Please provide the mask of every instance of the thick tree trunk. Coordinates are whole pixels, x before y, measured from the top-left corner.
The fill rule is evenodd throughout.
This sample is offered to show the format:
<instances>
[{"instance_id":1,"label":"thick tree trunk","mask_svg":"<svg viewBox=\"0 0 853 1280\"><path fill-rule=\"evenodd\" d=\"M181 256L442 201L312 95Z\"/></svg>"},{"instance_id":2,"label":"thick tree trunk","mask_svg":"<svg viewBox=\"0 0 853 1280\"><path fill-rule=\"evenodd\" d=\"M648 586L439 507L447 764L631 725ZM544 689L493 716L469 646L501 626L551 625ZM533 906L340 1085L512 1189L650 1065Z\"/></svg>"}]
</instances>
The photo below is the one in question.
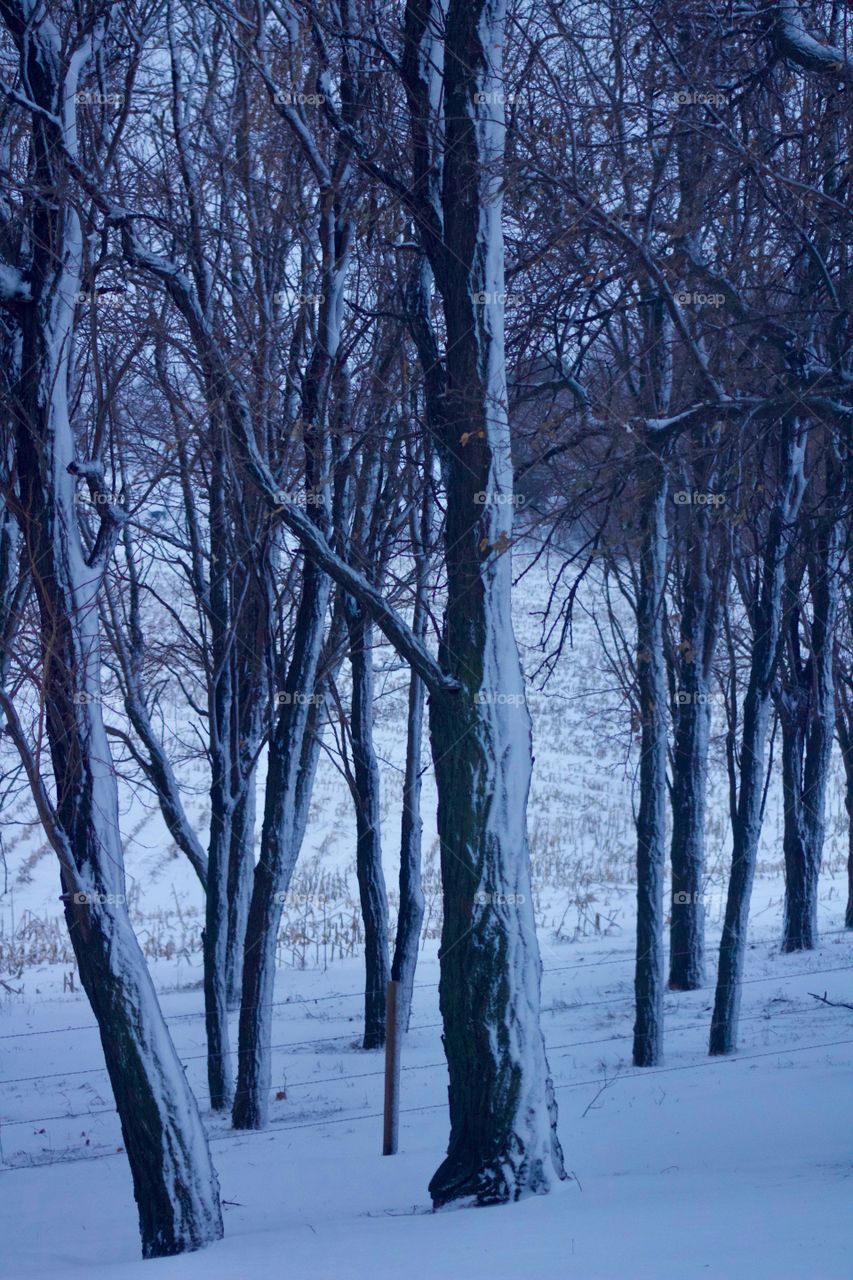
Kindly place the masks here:
<instances>
[{"instance_id":1,"label":"thick tree trunk","mask_svg":"<svg viewBox=\"0 0 853 1280\"><path fill-rule=\"evenodd\" d=\"M461 695L433 695L430 701L432 747L439 793L438 817L444 909L441 949L440 1001L448 1066L451 1131L447 1157L429 1184L435 1206L469 1196L482 1205L548 1189L551 1169L563 1170L554 1127L556 1111L538 1018L540 966L532 906L524 812L530 773L529 723L517 657L503 635L480 614L477 629L486 644L463 645L461 609L449 609L444 653L453 672L469 682ZM471 671L482 670L480 691L471 688Z\"/></svg>"},{"instance_id":2,"label":"thick tree trunk","mask_svg":"<svg viewBox=\"0 0 853 1280\"><path fill-rule=\"evenodd\" d=\"M38 601L42 639L44 711L56 800L51 806L36 769L29 771L39 807L61 859L65 911L82 981L97 1021L132 1175L145 1258L174 1254L206 1245L223 1234L218 1187L198 1109L172 1043L127 912L117 787L100 705L99 589L122 515L109 503L99 465L77 462L67 399L75 300L81 286L83 239L76 194L69 191L63 157L76 152L75 104L79 74L106 33L102 21L94 22L73 52L58 47L59 32L47 13L9 1L0 10L19 51L28 93L42 110L33 112L30 175L34 186L26 242L39 246L29 273L32 300L20 310L21 373L10 408L15 420L17 482L24 547ZM92 552L86 556L80 535L73 473L80 474L100 497L101 524Z\"/></svg>"},{"instance_id":3,"label":"thick tree trunk","mask_svg":"<svg viewBox=\"0 0 853 1280\"><path fill-rule=\"evenodd\" d=\"M500 191L503 139L501 52L506 14L501 0L450 0L445 23L443 243L450 252L428 243L444 304L447 331L446 392L429 406L433 421L442 421L442 460L447 498L445 545L448 599L439 661L460 686L457 694L435 689L430 699L431 742L437 785L444 914L440 956L440 1002L449 1075L450 1136L447 1156L429 1184L434 1206L465 1198L486 1205L548 1190L552 1175L565 1176L556 1130L556 1106L540 1025L540 962L531 895L526 810L532 762L530 723L511 615L512 468L503 344L504 273ZM426 33L424 7L410 3L406 33L420 45Z\"/></svg>"},{"instance_id":4,"label":"thick tree trunk","mask_svg":"<svg viewBox=\"0 0 853 1280\"><path fill-rule=\"evenodd\" d=\"M382 864L380 774L373 742L373 674L372 627L362 607L348 597L346 608L352 681L351 730L357 837L356 868L365 938L365 1017L363 1049L375 1049L385 1044L386 986L390 975L387 895Z\"/></svg>"},{"instance_id":5,"label":"thick tree trunk","mask_svg":"<svg viewBox=\"0 0 853 1280\"><path fill-rule=\"evenodd\" d=\"M783 422L774 503L763 548L763 561L758 597L750 608L753 644L748 685L745 697L737 805L733 825L732 861L720 951L717 983L709 1046L710 1054L729 1054L736 1049L743 967L746 953L749 909L761 828L765 748L771 705L771 692L781 628L782 595L790 530L798 512L804 486L803 468L805 441L795 422Z\"/></svg>"},{"instance_id":6,"label":"thick tree trunk","mask_svg":"<svg viewBox=\"0 0 853 1280\"><path fill-rule=\"evenodd\" d=\"M222 1225L217 1179L210 1159L207 1138L181 1063L170 1040L144 960L123 906L103 905L94 894L88 906L75 902L73 893L65 909L81 980L96 1018L132 1175L144 1258L162 1257L196 1249L222 1237Z\"/></svg>"},{"instance_id":7,"label":"thick tree trunk","mask_svg":"<svg viewBox=\"0 0 853 1280\"><path fill-rule=\"evenodd\" d=\"M654 453L643 469L644 479L640 583L637 605L637 673L641 723L640 794L637 821L637 931L635 981L636 1012L633 1045L633 1061L635 1066L655 1066L663 1054L663 1001L665 981L663 945L664 923L663 893L666 858L666 836L667 694L662 617L667 545L666 505L667 475L660 459Z\"/></svg>"}]
</instances>

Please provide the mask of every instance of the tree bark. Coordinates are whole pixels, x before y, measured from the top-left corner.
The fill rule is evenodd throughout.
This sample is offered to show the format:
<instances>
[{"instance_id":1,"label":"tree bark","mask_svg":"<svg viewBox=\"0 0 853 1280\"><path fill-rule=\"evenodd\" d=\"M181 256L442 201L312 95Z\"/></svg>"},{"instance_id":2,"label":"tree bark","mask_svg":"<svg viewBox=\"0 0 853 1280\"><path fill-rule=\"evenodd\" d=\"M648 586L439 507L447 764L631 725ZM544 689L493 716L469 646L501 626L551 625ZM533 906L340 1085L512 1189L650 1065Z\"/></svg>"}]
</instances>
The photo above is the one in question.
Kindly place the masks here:
<instances>
[{"instance_id":1,"label":"tree bark","mask_svg":"<svg viewBox=\"0 0 853 1280\"><path fill-rule=\"evenodd\" d=\"M850 702L846 687L840 689L839 706L836 722L838 739L845 772L845 805L848 821L847 901L845 913L845 928L853 929L853 706Z\"/></svg>"},{"instance_id":2,"label":"tree bark","mask_svg":"<svg viewBox=\"0 0 853 1280\"><path fill-rule=\"evenodd\" d=\"M255 848L256 796L255 773L253 768L244 784L242 793L235 807L232 825L227 888L228 914L226 953L226 998L228 1010L238 1010L241 996L244 948L255 862Z\"/></svg>"},{"instance_id":3,"label":"tree bark","mask_svg":"<svg viewBox=\"0 0 853 1280\"><path fill-rule=\"evenodd\" d=\"M784 846L786 877L783 946L785 952L815 949L818 944L817 908L819 879L825 833L825 805L834 736L836 703L834 651L840 592L840 578L844 560L842 514L845 493L844 470L834 455L834 441L825 441L825 487L823 508L808 523L809 546L807 556L811 617L807 642L807 661L800 660L800 605L796 600L790 621L788 662L782 667L788 679L778 698L783 735Z\"/></svg>"},{"instance_id":4,"label":"tree bark","mask_svg":"<svg viewBox=\"0 0 853 1280\"><path fill-rule=\"evenodd\" d=\"M227 438L220 423L215 422L210 500L210 612L212 671L208 684L211 819L210 824L203 941L205 1013L207 1037L207 1068L211 1107L215 1110L227 1109L233 1096L232 1069L227 1011L227 963L229 904L228 891L235 798L232 788L235 759L234 709L236 696L234 673L234 612L230 568L234 559L233 528L229 510L230 502L228 470L226 459Z\"/></svg>"},{"instance_id":5,"label":"tree bark","mask_svg":"<svg viewBox=\"0 0 853 1280\"><path fill-rule=\"evenodd\" d=\"M406 755L404 772L401 825L399 889L399 910L391 977L400 984L398 998L398 1016L402 1029L407 1031L410 1021L420 936L425 907L422 878L421 756L422 752L425 688L418 674L411 670L408 697ZM420 520L414 513L410 522L416 558L416 583L412 627L415 637L422 642L426 635L429 570L428 548L431 534L432 512L429 467L425 464L425 489ZM431 451L427 447L425 460L431 458Z\"/></svg>"},{"instance_id":6,"label":"tree bark","mask_svg":"<svg viewBox=\"0 0 853 1280\"><path fill-rule=\"evenodd\" d=\"M372 628L363 608L348 596L346 607L352 680L351 731L357 837L356 868L365 938L365 999L363 1049L375 1049L384 1045L387 984L390 974L387 895L382 864L381 837L380 774L373 742L373 675Z\"/></svg>"},{"instance_id":7,"label":"tree bark","mask_svg":"<svg viewBox=\"0 0 853 1280\"><path fill-rule=\"evenodd\" d=\"M429 1184L434 1206L469 1197L481 1205L548 1191L552 1174L565 1175L556 1130L556 1105L539 1022L541 970L531 896L526 811L531 769L531 729L511 615L512 468L503 344L504 276L500 186L504 144L501 51L506 29L502 0L450 0L445 21L442 237L440 246L427 234L447 326L446 393L431 405L432 420L441 420L442 465L447 499L445 547L447 598L440 666L458 682L457 694L436 687L430 698L430 732L437 786L444 915L440 954L440 1002L449 1075L450 1136L447 1156ZM407 10L410 86L419 93L424 43L431 40L428 7L412 0Z\"/></svg>"},{"instance_id":8,"label":"tree bark","mask_svg":"<svg viewBox=\"0 0 853 1280\"><path fill-rule=\"evenodd\" d=\"M722 596L720 565L712 565L713 517L708 503L685 508L687 520L685 562L681 585L680 650L675 663L679 687L675 692L675 719L672 764L672 829L670 851L672 879L669 985L672 990L699 990L705 983L704 940L705 920L704 899L705 826L709 744L712 710L711 673L720 624ZM711 491L717 468L704 466L702 456L692 473L698 490ZM709 450L708 433L702 431L696 443L701 454Z\"/></svg>"},{"instance_id":9,"label":"tree bark","mask_svg":"<svg viewBox=\"0 0 853 1280\"><path fill-rule=\"evenodd\" d=\"M790 530L800 506L805 482L803 472L805 440L798 423L789 419L782 422L773 505L763 546L761 578L756 599L748 605L753 641L749 679L745 697L737 804L733 824L732 861L719 959L718 974L709 1045L711 1055L732 1053L736 1048L743 968L746 951L749 908L761 828L765 749L781 626L782 596Z\"/></svg>"},{"instance_id":10,"label":"tree bark","mask_svg":"<svg viewBox=\"0 0 853 1280\"><path fill-rule=\"evenodd\" d=\"M98 463L78 463L67 402L75 301L81 287L83 240L78 195L69 191L65 160L76 152L75 97L81 72L106 36L105 25L97 19L73 47L58 48L58 31L46 11L3 0L0 13L19 51L23 80L33 100L30 178L34 188L24 242L39 247L29 269L31 300L19 311L20 374L9 403L16 427L17 515L38 604L41 625L43 701L55 797L52 803L31 757L29 774L41 816L60 858L65 913L82 982L96 1018L128 1156L139 1215L143 1257L158 1257L201 1247L223 1234L218 1185L198 1110L164 1020L127 912L117 787L100 705L100 638L98 598L104 569L114 546L122 516L109 502ZM85 552L79 528L74 475L81 475L100 498L101 524L90 554ZM26 744L17 738L26 760Z\"/></svg>"},{"instance_id":11,"label":"tree bark","mask_svg":"<svg viewBox=\"0 0 853 1280\"><path fill-rule=\"evenodd\" d=\"M634 1066L657 1066L663 1054L664 934L663 893L666 853L667 686L663 645L663 596L666 568L667 524L666 517L667 475L660 456L649 447L650 460L643 466L641 488L643 506L640 560L640 583L637 604L637 673L641 723L640 794L637 823L637 926L635 984L636 1011L633 1044Z\"/></svg>"},{"instance_id":12,"label":"tree bark","mask_svg":"<svg viewBox=\"0 0 853 1280\"><path fill-rule=\"evenodd\" d=\"M283 907L304 832L311 787L319 755L317 678L331 583L325 574L307 561L295 631L292 662L270 742L260 857L255 869L246 933L239 1026L238 1078L232 1114L235 1129L258 1129L267 1125L271 1072L270 1052L272 1003L274 998L277 937Z\"/></svg>"}]
</instances>

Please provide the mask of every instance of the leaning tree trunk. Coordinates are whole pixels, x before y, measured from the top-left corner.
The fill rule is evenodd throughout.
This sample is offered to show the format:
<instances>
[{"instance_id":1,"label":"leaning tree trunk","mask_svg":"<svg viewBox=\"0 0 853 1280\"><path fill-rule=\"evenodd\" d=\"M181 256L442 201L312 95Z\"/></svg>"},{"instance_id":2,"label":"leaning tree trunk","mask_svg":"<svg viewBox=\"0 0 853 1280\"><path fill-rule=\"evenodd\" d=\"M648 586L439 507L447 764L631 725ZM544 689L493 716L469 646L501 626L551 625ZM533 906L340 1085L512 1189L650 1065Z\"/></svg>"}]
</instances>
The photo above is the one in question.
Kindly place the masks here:
<instances>
[{"instance_id":1,"label":"leaning tree trunk","mask_svg":"<svg viewBox=\"0 0 853 1280\"><path fill-rule=\"evenodd\" d=\"M386 995L389 973L388 903L382 863L380 774L373 741L373 673L372 628L363 608L350 597L345 604L349 639L349 651L352 680L351 727L354 793L357 835L356 868L365 938L365 1017L363 1049L375 1049L385 1044Z\"/></svg>"},{"instance_id":2,"label":"leaning tree trunk","mask_svg":"<svg viewBox=\"0 0 853 1280\"><path fill-rule=\"evenodd\" d=\"M271 1079L271 1030L278 931L284 903L301 843L307 812L307 801L319 757L317 679L331 586L328 577L307 560L295 630L294 652L285 689L279 692L280 703L270 743L259 861L255 869L246 931L239 1027L238 1079L232 1114L234 1128L262 1129L268 1120Z\"/></svg>"},{"instance_id":3,"label":"leaning tree trunk","mask_svg":"<svg viewBox=\"0 0 853 1280\"><path fill-rule=\"evenodd\" d=\"M763 550L763 562L757 600L750 611L753 643L748 684L745 696L737 804L732 828L732 861L720 949L718 973L708 1052L727 1055L736 1049L743 968L746 954L749 908L761 830L765 749L771 705L771 692L781 628L782 596L790 528L799 510L804 484L803 470L805 438L796 421L782 423L775 497Z\"/></svg>"},{"instance_id":4,"label":"leaning tree trunk","mask_svg":"<svg viewBox=\"0 0 853 1280\"><path fill-rule=\"evenodd\" d=\"M450 1136L447 1156L429 1184L434 1206L469 1197L479 1204L497 1203L548 1190L553 1172L563 1177L562 1154L556 1134L556 1107L540 1024L540 962L531 894L526 809L531 772L531 728L511 614L512 465L503 343L504 282L500 170L503 162L502 59L506 15L502 0L450 0L445 22L443 231L441 244L427 242L443 301L446 326L446 393L429 407L434 421L442 421L441 443L447 505L445 540L447 596L440 662L458 684L458 693L436 688L430 699L431 745L436 776L444 915L440 954L440 1002L449 1075ZM410 82L427 74L428 61L415 64L410 55L431 38L424 4L410 0L407 16Z\"/></svg>"},{"instance_id":5,"label":"leaning tree trunk","mask_svg":"<svg viewBox=\"0 0 853 1280\"><path fill-rule=\"evenodd\" d=\"M642 469L644 482L639 592L637 602L637 676L641 726L640 792L637 820L637 922L633 1059L635 1066L653 1066L660 1062L663 1051L663 1002L665 979L663 944L664 923L663 892L666 861L666 839L667 693L662 619L667 537L666 512L667 478L661 458L649 447L649 459Z\"/></svg>"},{"instance_id":6,"label":"leaning tree trunk","mask_svg":"<svg viewBox=\"0 0 853 1280\"><path fill-rule=\"evenodd\" d=\"M39 807L61 859L65 912L81 979L96 1018L132 1175L145 1258L200 1248L223 1234L218 1187L198 1109L168 1031L126 909L117 784L100 707L100 645L98 592L123 514L112 507L99 465L77 462L68 404L68 382L76 296L80 292L83 248L77 193L70 190L65 158L76 153L75 99L79 75L106 34L102 21L96 21L74 51L57 49L58 33L45 11L5 0L0 13L18 47L28 96L34 101L29 179L40 196L31 202L26 243L40 246L29 267L29 297L19 311L21 372L9 401L16 429L16 467L23 545L36 593L41 623L44 713L57 802L52 806L36 769L29 772ZM91 554L85 552L79 530L74 473L85 478L102 518Z\"/></svg>"}]
</instances>

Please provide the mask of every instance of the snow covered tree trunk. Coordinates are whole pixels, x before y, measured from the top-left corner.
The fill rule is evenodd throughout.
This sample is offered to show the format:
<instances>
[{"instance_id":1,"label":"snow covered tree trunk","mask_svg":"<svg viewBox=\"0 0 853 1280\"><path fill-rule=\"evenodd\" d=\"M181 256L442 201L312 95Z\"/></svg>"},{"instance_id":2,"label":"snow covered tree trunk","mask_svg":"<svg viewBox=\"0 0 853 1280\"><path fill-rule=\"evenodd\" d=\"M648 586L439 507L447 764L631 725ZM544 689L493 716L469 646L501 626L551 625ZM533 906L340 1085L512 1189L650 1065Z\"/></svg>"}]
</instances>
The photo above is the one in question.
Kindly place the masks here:
<instances>
[{"instance_id":1,"label":"snow covered tree trunk","mask_svg":"<svg viewBox=\"0 0 853 1280\"><path fill-rule=\"evenodd\" d=\"M210 534L211 560L209 594L213 678L208 683L211 818L210 822L203 944L205 1012L207 1039L207 1069L211 1106L215 1110L227 1109L232 1097L232 1068L227 1013L227 978L229 899L228 893L235 800L232 788L236 746L234 731L234 616L229 567L235 557L229 511L227 439L220 422L214 422L213 458L210 497Z\"/></svg>"},{"instance_id":2,"label":"snow covered tree trunk","mask_svg":"<svg viewBox=\"0 0 853 1280\"><path fill-rule=\"evenodd\" d=\"M435 688L430 697L430 734L437 786L444 915L440 955L440 1002L449 1075L450 1136L447 1157L429 1183L434 1206L465 1198L486 1205L548 1190L554 1173L563 1177L562 1154L556 1134L556 1107L540 1024L540 962L531 894L526 809L531 770L531 729L511 615L512 465L503 341L504 272L500 190L504 140L502 50L506 30L503 0L450 0L445 22L442 243L426 242L442 297L447 330L445 394L431 406L433 421L442 421L442 458L447 504L445 540L447 599L439 662L458 683L458 693ZM406 15L411 75L429 75L423 46L441 26L430 7L411 0Z\"/></svg>"},{"instance_id":3,"label":"snow covered tree trunk","mask_svg":"<svg viewBox=\"0 0 853 1280\"><path fill-rule=\"evenodd\" d=\"M784 841L786 880L783 950L789 952L818 947L817 905L819 879L825 832L825 804L834 735L836 704L834 650L843 560L841 509L844 496L843 470L833 458L833 442L826 442L826 509L810 521L812 540L807 560L811 601L811 622L808 632L808 660L802 664L797 661L793 674L798 678L793 690L782 690L783 776L785 806ZM799 609L793 616L791 646L799 647Z\"/></svg>"},{"instance_id":4,"label":"snow covered tree trunk","mask_svg":"<svg viewBox=\"0 0 853 1280\"><path fill-rule=\"evenodd\" d=\"M200 1248L223 1234L218 1187L198 1109L172 1043L127 912L116 781L101 712L98 592L123 514L110 505L98 464L77 461L68 404L68 381L76 297L81 288L83 241L76 192L70 191L66 160L77 152L75 101L80 75L106 32L99 19L68 48L46 10L4 0L0 12L20 52L23 81L37 108L31 112L31 180L34 190L25 242L40 247L29 265L30 299L20 312L21 372L10 407L16 426L16 469L24 548L36 592L42 632L43 701L56 802L49 801L38 773L31 774L51 840L60 855L65 914L83 985L96 1018L131 1169L145 1258ZM85 553L79 529L74 475L83 477L100 500L101 527L90 555Z\"/></svg>"},{"instance_id":5,"label":"snow covered tree trunk","mask_svg":"<svg viewBox=\"0 0 853 1280\"><path fill-rule=\"evenodd\" d=\"M667 525L666 520L667 477L660 457L649 448L650 459L642 467L642 540L640 554L640 579L637 606L637 676L641 723L640 796L637 819L637 923L633 1060L635 1066L655 1066L663 1054L663 998L665 985L663 893L666 853L667 686L663 645L663 596L666 568Z\"/></svg>"},{"instance_id":6,"label":"snow covered tree trunk","mask_svg":"<svg viewBox=\"0 0 853 1280\"><path fill-rule=\"evenodd\" d=\"M805 483L803 473L805 440L797 422L787 419L781 424L774 500L762 553L761 578L750 619L753 641L748 684L745 694L737 803L732 832L733 849L709 1045L711 1055L732 1053L736 1048L742 974L746 951L749 909L761 827L765 749L771 705L771 693L780 635L785 565L791 526L798 513Z\"/></svg>"},{"instance_id":7,"label":"snow covered tree trunk","mask_svg":"<svg viewBox=\"0 0 853 1280\"><path fill-rule=\"evenodd\" d=\"M302 840L319 751L317 735L324 698L319 683L326 620L331 594L331 581L313 560L306 557L292 643L292 653L283 690L276 691L278 706L270 740L259 860L255 868L246 931L239 1027L238 1079L231 1119L236 1129L264 1128L268 1118L271 1072L270 1050L277 939L282 910ZM326 537L329 531L328 498L329 451L327 401L340 332L340 310L345 276L335 256L324 278L326 290L320 312L320 334L306 380L303 426L306 464L305 483L312 527ZM333 256L339 249L346 259L348 235L337 232L325 232Z\"/></svg>"},{"instance_id":8,"label":"snow covered tree trunk","mask_svg":"<svg viewBox=\"0 0 853 1280\"><path fill-rule=\"evenodd\" d=\"M234 467L235 482L232 497L232 517L234 525L235 555L232 577L235 600L234 687L235 695L231 712L236 743L233 753L231 790L234 800L228 875L228 922L226 952L226 997L229 1010L238 1008L241 1000L244 947L255 865L255 837L257 810L256 762L263 736L269 692L269 668L274 650L275 601L281 552L277 536L270 535L267 506L241 468Z\"/></svg>"},{"instance_id":9,"label":"snow covered tree trunk","mask_svg":"<svg viewBox=\"0 0 853 1280\"><path fill-rule=\"evenodd\" d=\"M232 1117L235 1128L257 1129L266 1125L269 1104L271 1024L277 938L282 909L301 844L319 751L318 735L324 700L320 668L327 613L331 597L331 580L315 561L306 556L289 664L270 741L259 860L254 873L246 936L240 1016L238 1077ZM317 236L320 250L319 297L315 336L301 390L301 422L305 460L305 494L311 531L327 542L331 532L331 403L338 363L346 282L355 229L348 185L352 173L345 144L332 149L331 168L322 159L323 149L298 113L282 104L277 108L299 139L318 187ZM267 503L272 496L267 485L272 477L258 451L254 428L245 415L235 421L235 435L256 481L262 479ZM350 118L356 95L348 67L341 84L344 116Z\"/></svg>"},{"instance_id":10,"label":"snow covered tree trunk","mask_svg":"<svg viewBox=\"0 0 853 1280\"><path fill-rule=\"evenodd\" d=\"M387 983L390 974L387 895L382 864L380 774L373 739L373 706L374 694L372 628L362 606L348 597L346 608L352 681L351 720L350 727L352 746L357 838L356 865L362 916L365 934L365 1019L363 1049L374 1049L384 1045Z\"/></svg>"},{"instance_id":11,"label":"snow covered tree trunk","mask_svg":"<svg viewBox=\"0 0 853 1280\"><path fill-rule=\"evenodd\" d=\"M215 1110L226 1109L233 1095L227 1013L228 874L231 845L231 802L214 757L211 791L212 810L210 836L208 848L208 873L205 901L205 926L203 932L203 959L208 1083L211 1107Z\"/></svg>"},{"instance_id":12,"label":"snow covered tree trunk","mask_svg":"<svg viewBox=\"0 0 853 1280\"><path fill-rule=\"evenodd\" d=\"M144 1258L167 1256L200 1248L220 1238L223 1232L217 1178L211 1162L207 1138L181 1063L172 1045L147 969L124 906L103 906L95 899L104 890L95 890L86 905L74 900L81 895L71 894L65 910L81 980L96 1018L132 1175ZM72 822L70 833L72 847L82 848ZM84 868L88 854L76 858ZM99 853L105 848L97 836Z\"/></svg>"},{"instance_id":13,"label":"snow covered tree trunk","mask_svg":"<svg viewBox=\"0 0 853 1280\"><path fill-rule=\"evenodd\" d=\"M226 954L226 996L228 1009L239 1009L242 987L243 957L254 870L254 846L256 811L255 773L253 769L236 804L232 824L227 887L228 915Z\"/></svg>"},{"instance_id":14,"label":"snow covered tree trunk","mask_svg":"<svg viewBox=\"0 0 853 1280\"><path fill-rule=\"evenodd\" d=\"M294 652L284 691L279 691L280 704L270 742L260 857L255 869L246 933L239 1026L238 1078L232 1114L235 1129L260 1129L267 1123L271 1082L270 1048L278 931L284 903L301 843L307 809L306 792L309 796L320 748L312 741L312 727L317 723L317 677L330 591L329 578L307 561L294 638Z\"/></svg>"},{"instance_id":15,"label":"snow covered tree trunk","mask_svg":"<svg viewBox=\"0 0 853 1280\"><path fill-rule=\"evenodd\" d=\"M411 1013L414 983L425 904L422 883L421 756L422 752L425 686L414 669L409 677L406 750L402 800L398 919L391 973L392 979L400 983L398 1016L404 1029L408 1029ZM413 514L410 524L416 559L415 599L412 624L413 634L422 643L426 633L429 574L428 546L432 521L431 478L428 473L431 451L427 447L425 461L425 489L420 520Z\"/></svg>"},{"instance_id":16,"label":"snow covered tree trunk","mask_svg":"<svg viewBox=\"0 0 853 1280\"><path fill-rule=\"evenodd\" d=\"M848 822L847 901L845 913L845 928L853 929L853 710L845 698L837 714L837 732L845 773L845 805Z\"/></svg>"}]
</instances>

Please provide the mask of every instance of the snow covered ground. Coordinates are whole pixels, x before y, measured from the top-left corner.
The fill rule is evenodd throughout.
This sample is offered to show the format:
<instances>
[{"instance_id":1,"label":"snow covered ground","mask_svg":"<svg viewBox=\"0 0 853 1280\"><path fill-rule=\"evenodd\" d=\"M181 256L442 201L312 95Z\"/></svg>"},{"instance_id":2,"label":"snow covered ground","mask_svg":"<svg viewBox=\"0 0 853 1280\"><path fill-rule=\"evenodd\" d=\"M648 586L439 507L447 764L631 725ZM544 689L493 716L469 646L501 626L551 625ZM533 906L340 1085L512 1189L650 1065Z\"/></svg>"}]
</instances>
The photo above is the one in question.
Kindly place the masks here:
<instances>
[{"instance_id":1,"label":"snow covered ground","mask_svg":"<svg viewBox=\"0 0 853 1280\"><path fill-rule=\"evenodd\" d=\"M646 1072L632 1069L632 748L624 733L626 709L601 661L592 623L579 616L575 643L546 692L532 692L536 762L530 813L537 912L543 960L543 1022L560 1110L560 1132L572 1179L549 1196L500 1209L430 1212L426 1187L447 1142L446 1079L438 1025L434 871L431 925L421 958L412 1029L405 1043L400 1154L381 1157L382 1055L359 1050L360 960L304 943L284 951L276 992L272 1124L264 1133L238 1135L208 1113L213 1152L226 1204L226 1240L198 1255L141 1264L130 1179L91 1013L79 991L66 991L71 963L28 965L18 977L5 970L0 1024L0 1276L116 1280L144 1275L181 1280L257 1280L280 1273L298 1280L381 1280L384 1276L634 1280L713 1276L733 1280L840 1280L851 1276L849 1221L853 1141L850 1117L853 1013L818 1003L810 993L851 1001L853 936L843 930L845 828L838 774L830 798L828 844L821 898L822 946L806 956L779 955L781 806L777 788L770 792L743 1004L739 1053L729 1060L708 1059L706 1049L712 990L668 995L666 1065ZM143 934L150 930L152 966L172 1033L203 1107L206 1093L200 957L193 947L200 898L190 870L168 854L163 828L128 787L124 817L128 866ZM344 935L353 838L349 799L332 759L321 769L306 850L307 884L328 886ZM8 889L2 900L4 931L27 917L46 930L59 915L55 865L34 829L6 824ZM391 670L377 692L385 788L387 872L393 882L403 736L404 676ZM709 837L709 983L713 975L726 868L724 776L717 769ZM523 602L543 593L529 584L519 594L519 630L530 647L538 631ZM426 849L434 840L433 792L425 787Z\"/></svg>"}]
</instances>

